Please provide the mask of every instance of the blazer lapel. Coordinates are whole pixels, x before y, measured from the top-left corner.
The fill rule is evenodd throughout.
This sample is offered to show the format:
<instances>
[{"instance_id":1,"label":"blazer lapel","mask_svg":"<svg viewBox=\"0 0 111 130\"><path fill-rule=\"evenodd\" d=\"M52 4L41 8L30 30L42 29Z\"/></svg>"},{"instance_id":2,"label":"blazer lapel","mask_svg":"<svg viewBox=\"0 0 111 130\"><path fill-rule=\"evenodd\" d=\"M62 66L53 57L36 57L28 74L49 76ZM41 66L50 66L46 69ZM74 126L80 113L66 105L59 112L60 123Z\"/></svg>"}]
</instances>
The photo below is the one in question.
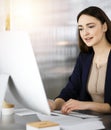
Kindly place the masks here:
<instances>
[{"instance_id":1,"label":"blazer lapel","mask_svg":"<svg viewBox=\"0 0 111 130\"><path fill-rule=\"evenodd\" d=\"M83 100L89 100L90 99L91 101L91 98L89 94L87 92L87 83L88 79L91 66L93 57L94 55L94 53L90 53L92 54L88 55L87 59L85 59L85 63L83 58L84 65L83 63L83 69L82 74L83 72L82 77L82 84L83 82L82 86L81 95L80 99Z\"/></svg>"},{"instance_id":2,"label":"blazer lapel","mask_svg":"<svg viewBox=\"0 0 111 130\"><path fill-rule=\"evenodd\" d=\"M91 66L92 65L92 61L94 54L92 52L91 55L88 56L87 60L84 65L83 76L83 84L85 88L86 88L89 75Z\"/></svg>"},{"instance_id":3,"label":"blazer lapel","mask_svg":"<svg viewBox=\"0 0 111 130\"><path fill-rule=\"evenodd\" d=\"M110 51L108 59L107 69L106 74L105 88L105 94L104 95L105 97L104 102L110 102L111 105L111 51Z\"/></svg>"}]
</instances>

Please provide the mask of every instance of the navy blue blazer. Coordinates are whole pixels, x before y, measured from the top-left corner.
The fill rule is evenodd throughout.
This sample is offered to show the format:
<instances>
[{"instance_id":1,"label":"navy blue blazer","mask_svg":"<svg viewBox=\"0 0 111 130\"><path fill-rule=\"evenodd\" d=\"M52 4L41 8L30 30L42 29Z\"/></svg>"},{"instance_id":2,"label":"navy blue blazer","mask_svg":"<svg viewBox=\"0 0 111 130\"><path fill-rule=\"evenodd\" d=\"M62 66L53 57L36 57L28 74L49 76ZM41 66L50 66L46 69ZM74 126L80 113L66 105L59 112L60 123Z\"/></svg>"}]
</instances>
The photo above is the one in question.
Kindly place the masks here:
<instances>
[{"instance_id":1,"label":"navy blue blazer","mask_svg":"<svg viewBox=\"0 0 111 130\"><path fill-rule=\"evenodd\" d=\"M66 86L62 90L57 98L61 98L65 100L66 101L71 98L74 99L80 100L81 101L92 101L91 97L88 92L87 89L87 83L89 75L90 69L91 67L94 54L93 52L88 53L84 53L80 52L79 56L78 56L76 64L72 73ZM104 97L104 101L105 103L109 103L111 106L111 51L110 51L108 59L106 75L105 84Z\"/></svg>"}]
</instances>

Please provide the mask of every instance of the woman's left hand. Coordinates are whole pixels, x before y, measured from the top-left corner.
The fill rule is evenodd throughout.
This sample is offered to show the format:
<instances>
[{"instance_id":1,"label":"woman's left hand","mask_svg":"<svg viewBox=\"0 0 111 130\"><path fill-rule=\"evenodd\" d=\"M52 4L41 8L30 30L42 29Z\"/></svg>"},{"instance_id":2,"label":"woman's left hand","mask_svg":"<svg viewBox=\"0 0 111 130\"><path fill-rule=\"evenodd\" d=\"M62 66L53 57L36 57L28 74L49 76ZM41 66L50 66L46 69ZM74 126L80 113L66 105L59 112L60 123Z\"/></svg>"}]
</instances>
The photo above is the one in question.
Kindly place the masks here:
<instances>
[{"instance_id":1,"label":"woman's left hand","mask_svg":"<svg viewBox=\"0 0 111 130\"><path fill-rule=\"evenodd\" d=\"M88 108L86 108L87 104L86 102L85 104L85 102L72 99L69 99L62 107L61 112L64 114L69 114L71 111L76 110L84 110Z\"/></svg>"}]
</instances>

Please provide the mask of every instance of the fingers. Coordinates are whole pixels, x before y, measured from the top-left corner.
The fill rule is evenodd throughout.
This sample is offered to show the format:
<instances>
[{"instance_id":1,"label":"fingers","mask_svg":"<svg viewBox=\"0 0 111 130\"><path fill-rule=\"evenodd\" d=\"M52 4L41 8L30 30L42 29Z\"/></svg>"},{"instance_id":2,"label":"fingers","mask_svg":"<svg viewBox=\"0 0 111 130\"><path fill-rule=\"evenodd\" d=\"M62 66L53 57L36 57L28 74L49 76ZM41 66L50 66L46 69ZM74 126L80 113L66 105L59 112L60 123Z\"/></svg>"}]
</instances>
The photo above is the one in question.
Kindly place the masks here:
<instances>
[{"instance_id":1,"label":"fingers","mask_svg":"<svg viewBox=\"0 0 111 130\"><path fill-rule=\"evenodd\" d=\"M54 101L49 99L48 101L49 105L49 106L52 112L55 108L55 102Z\"/></svg>"},{"instance_id":2,"label":"fingers","mask_svg":"<svg viewBox=\"0 0 111 130\"><path fill-rule=\"evenodd\" d=\"M63 114L68 114L71 113L71 111L73 111L73 110L84 110L86 108L84 107L85 105L83 104L83 102L77 100L71 99L66 102L62 104L62 106L61 107L59 107L61 109L61 111ZM48 100L49 105L52 112L54 110L57 108L55 101L52 100ZM61 103L61 102L60 102ZM61 108L62 107L62 108Z\"/></svg>"},{"instance_id":3,"label":"fingers","mask_svg":"<svg viewBox=\"0 0 111 130\"><path fill-rule=\"evenodd\" d=\"M61 112L64 114L69 114L73 109L74 111L74 104L73 106L74 102L73 104L74 100L71 99L67 101L62 107Z\"/></svg>"}]
</instances>

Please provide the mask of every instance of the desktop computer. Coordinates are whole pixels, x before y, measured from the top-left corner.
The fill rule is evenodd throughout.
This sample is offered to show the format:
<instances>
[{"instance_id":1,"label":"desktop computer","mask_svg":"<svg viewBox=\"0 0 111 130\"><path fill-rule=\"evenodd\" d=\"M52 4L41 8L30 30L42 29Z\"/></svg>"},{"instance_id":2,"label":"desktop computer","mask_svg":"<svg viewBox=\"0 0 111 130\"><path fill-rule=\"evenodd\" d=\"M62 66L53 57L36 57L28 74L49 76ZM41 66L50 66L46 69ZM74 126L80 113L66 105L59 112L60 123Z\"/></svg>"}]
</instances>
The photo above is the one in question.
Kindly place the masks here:
<instances>
[{"instance_id":1,"label":"desktop computer","mask_svg":"<svg viewBox=\"0 0 111 130\"><path fill-rule=\"evenodd\" d=\"M5 75L9 75L9 78L7 84L7 88L8 86L10 90L15 99L21 104L23 105L27 108L29 108L37 112L39 112L45 114L50 114L50 109L48 103L47 98L42 80L37 63L33 50L32 46L31 45L31 41L27 33L19 31L13 32L15 31L3 31L5 32L0 32L0 75L7 74Z\"/></svg>"}]
</instances>

